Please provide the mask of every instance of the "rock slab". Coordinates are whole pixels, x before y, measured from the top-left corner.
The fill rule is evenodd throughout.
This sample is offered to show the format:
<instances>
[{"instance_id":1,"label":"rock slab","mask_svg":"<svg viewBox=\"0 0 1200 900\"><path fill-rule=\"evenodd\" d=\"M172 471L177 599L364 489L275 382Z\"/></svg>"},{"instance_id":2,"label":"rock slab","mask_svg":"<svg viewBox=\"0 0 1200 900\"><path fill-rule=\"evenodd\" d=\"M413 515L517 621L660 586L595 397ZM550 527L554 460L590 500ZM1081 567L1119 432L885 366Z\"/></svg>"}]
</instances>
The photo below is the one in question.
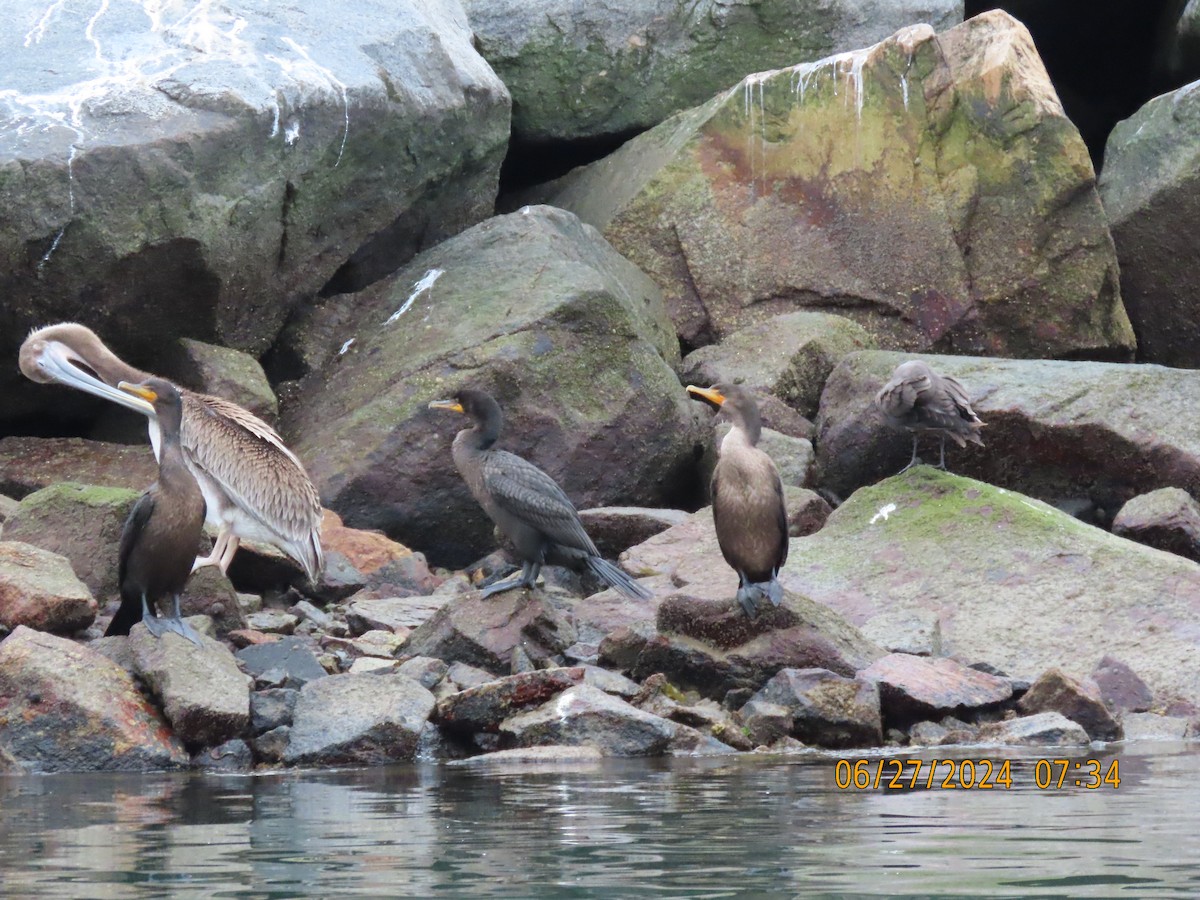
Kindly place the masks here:
<instances>
[{"instance_id":1,"label":"rock slab","mask_svg":"<svg viewBox=\"0 0 1200 900\"><path fill-rule=\"evenodd\" d=\"M95 619L98 607L86 585L77 578L68 559L58 554L15 540L0 541L0 624L11 630L21 625L41 631L72 632L87 628Z\"/></svg>"}]
</instances>

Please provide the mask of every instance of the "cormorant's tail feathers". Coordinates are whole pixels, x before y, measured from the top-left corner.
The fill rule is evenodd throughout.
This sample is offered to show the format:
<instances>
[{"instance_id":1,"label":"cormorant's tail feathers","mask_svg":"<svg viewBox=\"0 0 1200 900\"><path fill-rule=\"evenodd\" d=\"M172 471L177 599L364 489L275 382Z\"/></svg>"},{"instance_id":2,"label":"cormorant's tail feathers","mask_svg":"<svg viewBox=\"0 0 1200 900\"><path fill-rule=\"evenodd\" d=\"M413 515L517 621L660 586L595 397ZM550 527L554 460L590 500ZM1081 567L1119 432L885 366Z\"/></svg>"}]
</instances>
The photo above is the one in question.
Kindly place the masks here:
<instances>
[{"instance_id":1,"label":"cormorant's tail feathers","mask_svg":"<svg viewBox=\"0 0 1200 900\"><path fill-rule=\"evenodd\" d=\"M654 595L617 566L598 556L591 556L586 559L590 571L607 584L624 594L635 599L648 600Z\"/></svg>"}]
</instances>

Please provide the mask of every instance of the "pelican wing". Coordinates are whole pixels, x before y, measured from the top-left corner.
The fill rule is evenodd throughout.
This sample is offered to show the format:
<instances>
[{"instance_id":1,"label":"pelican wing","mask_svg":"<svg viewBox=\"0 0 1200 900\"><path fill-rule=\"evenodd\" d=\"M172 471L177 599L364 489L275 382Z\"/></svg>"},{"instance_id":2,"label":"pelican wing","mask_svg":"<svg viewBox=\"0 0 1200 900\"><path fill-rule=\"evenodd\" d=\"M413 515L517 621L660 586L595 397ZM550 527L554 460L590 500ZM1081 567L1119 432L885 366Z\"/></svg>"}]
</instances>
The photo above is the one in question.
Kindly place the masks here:
<instances>
[{"instance_id":1,"label":"pelican wing","mask_svg":"<svg viewBox=\"0 0 1200 900\"><path fill-rule=\"evenodd\" d=\"M584 529L574 505L562 489L551 477L529 462L507 451L493 451L488 453L482 467L484 483L495 502L508 512L540 530L551 540L565 547L578 549L599 557L599 552Z\"/></svg>"},{"instance_id":2,"label":"pelican wing","mask_svg":"<svg viewBox=\"0 0 1200 900\"><path fill-rule=\"evenodd\" d=\"M253 519L267 532L278 535L279 546L302 563L313 578L321 565L319 535L321 512L319 496L299 461L270 426L236 404L211 396L185 392L181 443L191 462L211 479L238 509Z\"/></svg>"}]
</instances>

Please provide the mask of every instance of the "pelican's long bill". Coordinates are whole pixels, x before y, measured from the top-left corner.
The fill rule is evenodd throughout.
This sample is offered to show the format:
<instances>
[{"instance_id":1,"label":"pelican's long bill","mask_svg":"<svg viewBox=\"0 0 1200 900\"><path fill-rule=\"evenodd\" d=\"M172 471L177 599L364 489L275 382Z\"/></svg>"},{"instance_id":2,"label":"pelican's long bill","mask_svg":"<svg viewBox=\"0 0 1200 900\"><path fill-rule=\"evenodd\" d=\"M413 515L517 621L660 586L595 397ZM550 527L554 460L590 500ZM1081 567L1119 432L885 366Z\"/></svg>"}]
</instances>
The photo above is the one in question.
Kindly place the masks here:
<instances>
[{"instance_id":1,"label":"pelican's long bill","mask_svg":"<svg viewBox=\"0 0 1200 900\"><path fill-rule=\"evenodd\" d=\"M86 361L68 347L56 341L49 341L35 360L42 374L49 380L78 389L129 408L154 419L156 415L153 405L144 398L113 387L93 375ZM88 368L82 368L78 363Z\"/></svg>"},{"instance_id":2,"label":"pelican's long bill","mask_svg":"<svg viewBox=\"0 0 1200 900\"><path fill-rule=\"evenodd\" d=\"M726 398L722 393L715 388L703 388L693 385L688 385L686 389L687 393L698 399L708 403L719 409L724 403Z\"/></svg>"},{"instance_id":3,"label":"pelican's long bill","mask_svg":"<svg viewBox=\"0 0 1200 900\"><path fill-rule=\"evenodd\" d=\"M428 408L433 409L444 409L459 413L465 413L463 406L456 400L451 399L449 400L439 400L431 401Z\"/></svg>"}]
</instances>

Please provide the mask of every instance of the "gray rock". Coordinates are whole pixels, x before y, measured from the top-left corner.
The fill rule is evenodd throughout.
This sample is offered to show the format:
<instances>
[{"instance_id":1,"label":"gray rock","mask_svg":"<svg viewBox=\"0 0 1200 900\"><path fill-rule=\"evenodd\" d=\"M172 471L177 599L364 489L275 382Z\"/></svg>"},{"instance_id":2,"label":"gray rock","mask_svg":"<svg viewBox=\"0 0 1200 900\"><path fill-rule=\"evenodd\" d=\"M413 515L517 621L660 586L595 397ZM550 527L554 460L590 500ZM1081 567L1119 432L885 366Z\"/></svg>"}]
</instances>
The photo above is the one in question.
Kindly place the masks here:
<instances>
[{"instance_id":1,"label":"gray rock","mask_svg":"<svg viewBox=\"0 0 1200 900\"><path fill-rule=\"evenodd\" d=\"M1184 717L1167 716L1149 712L1128 712L1122 718L1123 738L1126 742L1141 741L1183 741L1189 737L1190 720Z\"/></svg>"},{"instance_id":2,"label":"gray rock","mask_svg":"<svg viewBox=\"0 0 1200 900\"><path fill-rule=\"evenodd\" d=\"M823 669L800 669L786 668L774 675L751 700L780 706L788 711L791 721L789 729L785 732L807 744L833 748L876 746L882 743L882 725L879 686L865 675L861 678L846 677Z\"/></svg>"},{"instance_id":3,"label":"gray rock","mask_svg":"<svg viewBox=\"0 0 1200 900\"><path fill-rule=\"evenodd\" d=\"M399 666L399 672L415 680L427 689L431 690L446 677L450 667L443 660L429 657L417 656L407 660Z\"/></svg>"},{"instance_id":4,"label":"gray rock","mask_svg":"<svg viewBox=\"0 0 1200 900\"><path fill-rule=\"evenodd\" d=\"M350 674L380 673L395 672L400 670L401 666L398 660L388 660L372 657L362 657L354 660L346 671Z\"/></svg>"},{"instance_id":5,"label":"gray rock","mask_svg":"<svg viewBox=\"0 0 1200 900\"><path fill-rule=\"evenodd\" d=\"M699 348L683 358L681 381L706 386L721 382L739 382L757 394L769 394L781 399L804 416L810 418L816 414L821 391L829 374L842 357L851 352L874 348L875 342L862 326L845 317L826 313L800 311L775 316L764 322L730 333L718 343Z\"/></svg>"},{"instance_id":6,"label":"gray rock","mask_svg":"<svg viewBox=\"0 0 1200 900\"><path fill-rule=\"evenodd\" d=\"M1110 358L1130 358L1136 342L1120 299L1117 262L1087 149L1062 107L1025 26L995 9L937 35L928 25L908 25L876 45L812 62L800 54L789 68L753 73L730 88L627 142L613 154L562 179L548 201L578 214L660 285L682 341L699 347L776 315L800 309L835 312L857 320L882 346L1027 357L1104 353Z\"/></svg>"},{"instance_id":7,"label":"gray rock","mask_svg":"<svg viewBox=\"0 0 1200 900\"><path fill-rule=\"evenodd\" d=\"M718 587L693 585L665 599L659 609L656 635L645 644L631 675L640 680L654 673L663 673L673 685L698 691L704 697L720 700L729 691L741 688L757 689L783 668L824 668L849 676L883 654L881 649L864 638L837 614L803 596L787 592L781 606L762 610L756 618L748 619L734 600L732 588L727 593Z\"/></svg>"},{"instance_id":8,"label":"gray rock","mask_svg":"<svg viewBox=\"0 0 1200 900\"><path fill-rule=\"evenodd\" d=\"M251 680L239 669L233 656L224 644L201 636L202 646L198 646L187 639L169 632L158 638L150 634L142 622L131 629L130 643L139 673L162 708L176 735L188 746L194 748L215 746L245 733L250 723L249 697Z\"/></svg>"},{"instance_id":9,"label":"gray rock","mask_svg":"<svg viewBox=\"0 0 1200 900\"><path fill-rule=\"evenodd\" d=\"M484 599L477 593L454 596L428 621L412 632L401 650L407 654L436 657L448 661L463 662L498 674L510 672L514 649L519 646L535 664L542 664L575 642L576 634L572 623L537 591L516 589Z\"/></svg>"},{"instance_id":10,"label":"gray rock","mask_svg":"<svg viewBox=\"0 0 1200 900\"><path fill-rule=\"evenodd\" d=\"M512 215L497 217L437 246L388 279L346 301L340 298L297 322L294 341L313 348L312 370L285 414L285 423L300 436L295 446L326 501L354 527L378 529L424 550L440 564L464 565L493 548L492 526L454 468L449 449L454 434L465 426L463 418L427 406L469 384L490 389L501 405L507 423L499 445L532 461L558 481L578 508L631 502L668 506L683 487L696 433L694 413L677 381L678 343L656 285L573 215L551 207L530 207ZM613 403L610 397L628 394L635 384L637 403Z\"/></svg>"},{"instance_id":11,"label":"gray rock","mask_svg":"<svg viewBox=\"0 0 1200 900\"><path fill-rule=\"evenodd\" d=\"M162 375L191 390L221 397L236 403L273 425L278 417L278 401L258 360L249 354L233 349L182 337L177 343L178 351L167 358L170 365L161 371Z\"/></svg>"},{"instance_id":12,"label":"gray rock","mask_svg":"<svg viewBox=\"0 0 1200 900\"><path fill-rule=\"evenodd\" d=\"M292 635L300 620L298 616L284 610L276 609L263 609L245 616L247 627L260 632L287 635Z\"/></svg>"},{"instance_id":13,"label":"gray rock","mask_svg":"<svg viewBox=\"0 0 1200 900\"><path fill-rule=\"evenodd\" d=\"M986 724L980 727L977 738L978 743L986 745L1053 746L1087 745L1090 738L1081 726L1057 712L1045 712Z\"/></svg>"},{"instance_id":14,"label":"gray rock","mask_svg":"<svg viewBox=\"0 0 1200 900\"><path fill-rule=\"evenodd\" d=\"M1200 310L1192 288L1192 246L1188 238L1200 224L1200 212L1194 199L1200 186L1200 93L1195 82L1154 98L1112 129L1106 144L1099 189L1110 223L1119 261L1122 296L1138 337L1138 359L1176 367L1196 368L1200 363L1200 325L1196 325Z\"/></svg>"},{"instance_id":15,"label":"gray rock","mask_svg":"<svg viewBox=\"0 0 1200 900\"><path fill-rule=\"evenodd\" d=\"M460 4L446 0L364 0L350 7L241 0L211 20L182 5L158 8L151 23L141 8L120 4L90 18L40 6L36 0L15 0L7 9L13 21L45 24L4 30L0 46L8 65L0 176L1 251L8 283L25 298L0 336L0 356L9 359L30 327L73 317L84 307L92 325L120 356L152 372L179 350L173 339L184 335L260 354L266 349L293 310L318 292L352 289L490 213L509 133L510 96L471 44L471 32ZM67 412L96 407L77 392L29 391L14 366L0 372L0 420L60 405Z\"/></svg>"},{"instance_id":16,"label":"gray rock","mask_svg":"<svg viewBox=\"0 0 1200 900\"><path fill-rule=\"evenodd\" d=\"M1200 562L1200 506L1187 491L1173 487L1164 487L1132 498L1119 509L1112 523L1112 533L1150 546Z\"/></svg>"},{"instance_id":17,"label":"gray rock","mask_svg":"<svg viewBox=\"0 0 1200 900\"><path fill-rule=\"evenodd\" d=\"M210 771L229 772L245 772L253 768L254 761L251 747L241 738L229 740L218 746L202 750L193 756L191 762L192 767Z\"/></svg>"},{"instance_id":18,"label":"gray rock","mask_svg":"<svg viewBox=\"0 0 1200 900\"><path fill-rule=\"evenodd\" d=\"M878 682L883 713L886 719L901 721L951 714L962 716L997 707L1012 697L1012 685L1008 679L981 672L946 657L930 659L901 653L892 653L879 659L859 672L859 677Z\"/></svg>"},{"instance_id":19,"label":"gray rock","mask_svg":"<svg viewBox=\"0 0 1200 900\"><path fill-rule=\"evenodd\" d=\"M4 541L22 541L66 557L75 573L94 595L105 598L118 593L118 546L123 525L141 491L137 491L64 482L41 489L23 498L16 513L7 520L4 527Z\"/></svg>"},{"instance_id":20,"label":"gray rock","mask_svg":"<svg viewBox=\"0 0 1200 900\"><path fill-rule=\"evenodd\" d=\"M1026 496L977 481L920 467L856 492L831 517L820 533L794 541L781 581L787 589L801 592L860 625L882 614L916 610L938 610L944 650L964 660L986 660L1019 679L1057 665L1075 674L1090 672L1101 654L1110 653L1134 668L1164 705L1179 700L1200 704L1200 671L1186 663L1200 651L1193 598L1200 595L1200 565L1108 534ZM1144 613L1153 608L1153 623Z\"/></svg>"},{"instance_id":21,"label":"gray rock","mask_svg":"<svg viewBox=\"0 0 1200 900\"><path fill-rule=\"evenodd\" d=\"M681 5L667 0L624 0L593 6L553 0L532 5L511 0L465 0L478 48L513 93L513 132L515 139L537 143L621 134L647 128L733 84L749 72L786 65L876 42L900 26L919 21L946 27L962 20L963 8L958 0L905 0L872 6L869 14L857 3L799 4L785 0L761 0L749 5L730 5L708 0Z\"/></svg>"},{"instance_id":22,"label":"gray rock","mask_svg":"<svg viewBox=\"0 0 1200 900\"><path fill-rule=\"evenodd\" d=\"M635 697L640 691L640 685L620 674L595 665L581 665L584 675L584 683L589 684L611 694L627 699Z\"/></svg>"},{"instance_id":23,"label":"gray rock","mask_svg":"<svg viewBox=\"0 0 1200 900\"><path fill-rule=\"evenodd\" d=\"M911 726L908 732L908 743L914 746L937 746L975 742L979 726L973 726L952 717L946 717L941 722L921 721Z\"/></svg>"},{"instance_id":24,"label":"gray rock","mask_svg":"<svg viewBox=\"0 0 1200 900\"><path fill-rule=\"evenodd\" d=\"M485 670L459 662L450 663L446 679L464 690L479 686L496 680L497 676Z\"/></svg>"},{"instance_id":25,"label":"gray rock","mask_svg":"<svg viewBox=\"0 0 1200 900\"><path fill-rule=\"evenodd\" d=\"M739 717L742 721L746 736L754 747L768 746L785 737L790 735L793 724L793 718L791 710L780 704L766 701L762 699L753 698L739 709Z\"/></svg>"},{"instance_id":26,"label":"gray rock","mask_svg":"<svg viewBox=\"0 0 1200 900\"><path fill-rule=\"evenodd\" d=\"M637 626L620 626L603 638L598 647L597 661L599 665L622 672L628 672L632 670L647 642L655 633L653 622L647 622Z\"/></svg>"},{"instance_id":27,"label":"gray rock","mask_svg":"<svg viewBox=\"0 0 1200 900\"><path fill-rule=\"evenodd\" d=\"M889 652L934 657L943 656L940 619L936 611L923 610L884 611L860 627L863 636L875 642Z\"/></svg>"},{"instance_id":28,"label":"gray rock","mask_svg":"<svg viewBox=\"0 0 1200 900\"><path fill-rule=\"evenodd\" d=\"M431 597L418 597L352 598L346 609L346 617L351 633L359 635L375 629L391 631L413 629L427 622L447 602L444 596Z\"/></svg>"},{"instance_id":29,"label":"gray rock","mask_svg":"<svg viewBox=\"0 0 1200 900\"><path fill-rule=\"evenodd\" d=\"M832 511L830 504L816 492L803 488L785 485L785 500L788 522L788 533L790 537L802 537L819 531Z\"/></svg>"},{"instance_id":30,"label":"gray rock","mask_svg":"<svg viewBox=\"0 0 1200 900\"><path fill-rule=\"evenodd\" d=\"M327 632L332 626L335 619L326 612L318 608L306 600L300 600L288 610L291 614L311 623L320 631Z\"/></svg>"},{"instance_id":31,"label":"gray rock","mask_svg":"<svg viewBox=\"0 0 1200 900\"><path fill-rule=\"evenodd\" d=\"M515 714L500 725L502 740L511 746L526 747L548 744L596 746L605 756L654 756L674 752L723 752L726 748L713 738L705 738L686 726L644 712L626 702L589 685L579 685L566 689L549 702L533 710Z\"/></svg>"},{"instance_id":32,"label":"gray rock","mask_svg":"<svg viewBox=\"0 0 1200 900\"><path fill-rule=\"evenodd\" d=\"M255 737L251 739L250 743L256 758L262 762L276 764L284 762L291 737L291 727L287 725L282 725Z\"/></svg>"},{"instance_id":33,"label":"gray rock","mask_svg":"<svg viewBox=\"0 0 1200 900\"><path fill-rule=\"evenodd\" d=\"M1091 680L1096 684L1107 707L1113 710L1131 713L1140 713L1150 710L1153 700L1153 693L1141 678L1127 665L1117 658L1106 654L1099 662L1091 674Z\"/></svg>"},{"instance_id":34,"label":"gray rock","mask_svg":"<svg viewBox=\"0 0 1200 900\"><path fill-rule=\"evenodd\" d=\"M284 725L291 726L293 719L294 711L299 695L299 690L286 688L275 688L252 692L250 696L251 731L256 736Z\"/></svg>"},{"instance_id":35,"label":"gray rock","mask_svg":"<svg viewBox=\"0 0 1200 900\"><path fill-rule=\"evenodd\" d=\"M1103 702L1098 687L1093 683L1076 679L1056 667L1048 670L1035 681L1018 703L1018 707L1027 714L1033 714L1051 711L1060 713L1083 727L1091 739L1104 741L1119 740L1122 736L1121 725L1116 721Z\"/></svg>"},{"instance_id":36,"label":"gray rock","mask_svg":"<svg viewBox=\"0 0 1200 900\"><path fill-rule=\"evenodd\" d=\"M607 507L579 510L580 518L587 533L605 558L614 558L627 549L685 520L688 514L682 510L628 507Z\"/></svg>"},{"instance_id":37,"label":"gray rock","mask_svg":"<svg viewBox=\"0 0 1200 900\"><path fill-rule=\"evenodd\" d=\"M1200 493L1200 437L1190 427L1187 410L1200 386L1200 373L1157 366L1047 360L1016 360L923 355L938 372L958 378L967 388L975 411L987 423L983 433L986 448L947 446L947 462L950 469L1051 502L1082 496L1111 513L1136 494L1171 485ZM816 442L818 482L841 495L898 471L910 458L911 438L888 428L873 405L873 397L899 363L912 357L897 353L867 352L847 356L831 375L823 395ZM937 439L929 436L919 445L923 459L935 460ZM1164 453L1172 460L1169 467L1161 463ZM1136 408L1129 399L1138 396Z\"/></svg>"},{"instance_id":38,"label":"gray rock","mask_svg":"<svg viewBox=\"0 0 1200 900\"><path fill-rule=\"evenodd\" d=\"M280 683L274 686L302 687L311 681L323 678L327 674L308 645L300 638L288 636L274 642L248 646L238 651L235 655L250 675L256 678L272 671L279 673Z\"/></svg>"},{"instance_id":39,"label":"gray rock","mask_svg":"<svg viewBox=\"0 0 1200 900\"><path fill-rule=\"evenodd\" d=\"M97 604L87 586L76 577L69 560L63 556L16 540L0 541L0 624L11 630L22 625L42 631L73 632L87 628L96 618Z\"/></svg>"},{"instance_id":40,"label":"gray rock","mask_svg":"<svg viewBox=\"0 0 1200 900\"><path fill-rule=\"evenodd\" d=\"M102 654L68 640L19 626L0 645L0 756L6 756L30 772L83 771L138 771L181 768L188 764L188 754L160 716L139 691L130 675Z\"/></svg>"},{"instance_id":41,"label":"gray rock","mask_svg":"<svg viewBox=\"0 0 1200 900\"><path fill-rule=\"evenodd\" d=\"M297 765L374 765L413 759L420 734L434 707L434 698L425 688L405 675L394 673L381 675L336 675L310 682L301 691L295 711L290 740L284 758L287 763Z\"/></svg>"},{"instance_id":42,"label":"gray rock","mask_svg":"<svg viewBox=\"0 0 1200 900\"><path fill-rule=\"evenodd\" d=\"M158 465L146 446L134 446L73 438L43 438L24 436L0 437L0 490L19 498L57 483L67 482L142 491L157 478ZM30 390L27 382L22 389Z\"/></svg>"},{"instance_id":43,"label":"gray rock","mask_svg":"<svg viewBox=\"0 0 1200 900\"><path fill-rule=\"evenodd\" d=\"M503 721L515 714L531 707L539 706L569 688L584 682L585 674L581 667L548 669L511 675L454 694L439 701L436 709L435 720L440 727L448 731L469 734L476 732L498 732Z\"/></svg>"},{"instance_id":44,"label":"gray rock","mask_svg":"<svg viewBox=\"0 0 1200 900\"><path fill-rule=\"evenodd\" d=\"M516 748L491 752L453 761L447 765L467 768L505 771L510 770L518 774L526 773L532 765L539 770L600 771L600 764L605 758L605 754L598 748L590 746L570 746L553 745Z\"/></svg>"}]
</instances>

